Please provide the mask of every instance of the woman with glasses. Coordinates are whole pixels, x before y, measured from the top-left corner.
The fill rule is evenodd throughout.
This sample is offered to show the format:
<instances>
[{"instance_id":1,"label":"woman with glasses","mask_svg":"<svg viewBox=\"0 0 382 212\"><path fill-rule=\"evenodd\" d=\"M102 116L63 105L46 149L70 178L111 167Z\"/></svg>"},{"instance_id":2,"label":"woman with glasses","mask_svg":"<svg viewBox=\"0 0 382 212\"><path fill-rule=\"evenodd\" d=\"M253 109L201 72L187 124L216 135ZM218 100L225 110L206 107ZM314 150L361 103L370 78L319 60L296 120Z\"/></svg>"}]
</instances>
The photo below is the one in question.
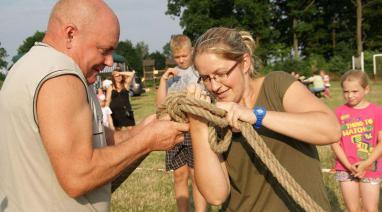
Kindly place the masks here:
<instances>
[{"instance_id":1,"label":"woman with glasses","mask_svg":"<svg viewBox=\"0 0 382 212\"><path fill-rule=\"evenodd\" d=\"M330 211L330 206L326 196L320 167L320 163L315 145L323 145L337 142L340 136L340 129L333 112L292 76L284 72L272 72L265 76L260 76L255 72L253 59L254 41L249 33L232 29L219 27L210 29L197 40L194 47L193 58L194 65L200 75L199 81L217 101L217 106L227 111L226 118L235 132L229 149L220 156L211 150L207 141L208 137L207 124L203 119L190 115L190 131L192 136L195 176L198 188L209 203L216 205L223 204L222 211L298 211L302 210L279 184L268 169L260 161L237 129L239 120L251 123L273 153L284 167L324 210ZM210 97L197 86L189 86L187 96L210 101Z\"/></svg>"}]
</instances>

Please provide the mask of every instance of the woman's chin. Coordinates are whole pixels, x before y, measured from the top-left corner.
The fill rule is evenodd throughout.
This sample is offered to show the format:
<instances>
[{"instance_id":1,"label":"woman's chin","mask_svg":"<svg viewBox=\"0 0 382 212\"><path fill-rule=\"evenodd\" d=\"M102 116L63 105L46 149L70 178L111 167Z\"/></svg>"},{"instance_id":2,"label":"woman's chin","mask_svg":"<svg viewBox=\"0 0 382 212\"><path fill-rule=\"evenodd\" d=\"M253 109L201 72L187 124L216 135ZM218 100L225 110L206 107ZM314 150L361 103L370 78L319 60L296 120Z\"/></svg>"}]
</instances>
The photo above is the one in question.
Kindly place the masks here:
<instances>
[{"instance_id":1,"label":"woman's chin","mask_svg":"<svg viewBox=\"0 0 382 212\"><path fill-rule=\"evenodd\" d=\"M222 97L218 96L217 97L217 101L220 102L232 102L233 100L233 98L231 98L228 96L220 96Z\"/></svg>"}]
</instances>

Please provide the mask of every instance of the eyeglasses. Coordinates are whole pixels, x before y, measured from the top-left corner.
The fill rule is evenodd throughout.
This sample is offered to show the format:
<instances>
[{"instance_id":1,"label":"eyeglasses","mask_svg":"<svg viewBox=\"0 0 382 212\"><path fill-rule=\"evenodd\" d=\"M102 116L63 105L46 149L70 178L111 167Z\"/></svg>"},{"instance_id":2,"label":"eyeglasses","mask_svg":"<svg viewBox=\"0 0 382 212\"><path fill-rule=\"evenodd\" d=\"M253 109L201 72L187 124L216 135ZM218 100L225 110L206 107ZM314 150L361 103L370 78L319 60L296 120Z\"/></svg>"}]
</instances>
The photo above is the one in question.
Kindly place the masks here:
<instances>
[{"instance_id":1,"label":"eyeglasses","mask_svg":"<svg viewBox=\"0 0 382 212\"><path fill-rule=\"evenodd\" d=\"M203 82L205 84L210 84L212 79L216 80L215 81L220 83L223 82L228 79L228 78L233 71L234 69L235 71L236 66L241 63L242 60L238 61L227 71L227 72L219 74L216 74L211 77L208 75L200 75L199 80L198 78L198 83Z\"/></svg>"}]
</instances>

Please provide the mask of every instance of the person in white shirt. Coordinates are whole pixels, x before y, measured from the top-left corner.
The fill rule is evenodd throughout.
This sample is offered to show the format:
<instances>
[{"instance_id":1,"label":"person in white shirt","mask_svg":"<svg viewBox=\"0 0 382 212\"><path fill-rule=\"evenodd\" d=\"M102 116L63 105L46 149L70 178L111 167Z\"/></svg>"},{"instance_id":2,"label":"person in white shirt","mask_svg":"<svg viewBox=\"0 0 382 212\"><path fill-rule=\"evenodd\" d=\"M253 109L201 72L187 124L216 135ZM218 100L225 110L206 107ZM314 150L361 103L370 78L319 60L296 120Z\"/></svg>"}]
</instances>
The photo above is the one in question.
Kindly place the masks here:
<instances>
[{"instance_id":1,"label":"person in white shirt","mask_svg":"<svg viewBox=\"0 0 382 212\"><path fill-rule=\"evenodd\" d=\"M106 105L106 98L105 94L102 94L98 96L99 101L101 106L103 117L103 124L105 127L109 127L110 129L114 130L113 120L111 115L112 113L111 109Z\"/></svg>"}]
</instances>

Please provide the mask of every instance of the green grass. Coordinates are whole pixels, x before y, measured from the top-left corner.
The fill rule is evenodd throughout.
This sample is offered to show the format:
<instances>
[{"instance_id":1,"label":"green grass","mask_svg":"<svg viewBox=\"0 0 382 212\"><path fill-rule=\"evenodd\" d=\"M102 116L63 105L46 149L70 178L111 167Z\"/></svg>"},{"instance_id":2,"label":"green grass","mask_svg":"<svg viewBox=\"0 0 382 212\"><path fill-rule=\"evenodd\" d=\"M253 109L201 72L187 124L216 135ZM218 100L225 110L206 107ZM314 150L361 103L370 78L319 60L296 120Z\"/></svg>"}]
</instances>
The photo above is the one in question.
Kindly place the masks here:
<instances>
[{"instance_id":1,"label":"green grass","mask_svg":"<svg viewBox=\"0 0 382 212\"><path fill-rule=\"evenodd\" d=\"M119 212L126 211L176 211L176 203L174 199L174 192L172 188L172 173L163 171L164 167L164 152L152 152L142 163L139 167L113 194L112 199L111 211ZM140 97L132 97L132 104L136 120L139 121L148 115L155 113L155 92L151 91L142 94Z\"/></svg>"},{"instance_id":2,"label":"green grass","mask_svg":"<svg viewBox=\"0 0 382 212\"><path fill-rule=\"evenodd\" d=\"M117 212L132 211L177 211L175 196L173 188L173 173L164 171L165 167L165 152L152 152L142 163L139 167L114 193L112 197L111 211ZM145 117L156 112L155 103L155 91L151 90L150 92L143 93L142 96L136 97L132 97L132 104L136 120L139 121ZM210 211L217 211L217 208L211 208ZM192 194L190 193L191 202L192 200Z\"/></svg>"},{"instance_id":3,"label":"green grass","mask_svg":"<svg viewBox=\"0 0 382 212\"><path fill-rule=\"evenodd\" d=\"M164 152L153 152L145 159L139 167L121 186L112 196L111 212L130 211L177 211L176 202L174 197L172 172L167 172L163 171L164 167ZM138 121L147 115L155 113L155 91L152 90L139 97L132 97L132 103L136 118ZM343 200L337 183L334 178L334 174L330 173L323 173L327 193L334 211L344 211ZM343 103L340 86L338 82L333 82L331 90L333 97L332 99L322 99L328 106L333 109ZM334 163L334 158L329 146L318 146L323 168L332 168ZM368 96L369 101L382 105L382 83L373 83L371 92ZM212 207L208 211L217 211L217 207ZM380 201L380 208L382 208L382 201Z\"/></svg>"}]
</instances>

